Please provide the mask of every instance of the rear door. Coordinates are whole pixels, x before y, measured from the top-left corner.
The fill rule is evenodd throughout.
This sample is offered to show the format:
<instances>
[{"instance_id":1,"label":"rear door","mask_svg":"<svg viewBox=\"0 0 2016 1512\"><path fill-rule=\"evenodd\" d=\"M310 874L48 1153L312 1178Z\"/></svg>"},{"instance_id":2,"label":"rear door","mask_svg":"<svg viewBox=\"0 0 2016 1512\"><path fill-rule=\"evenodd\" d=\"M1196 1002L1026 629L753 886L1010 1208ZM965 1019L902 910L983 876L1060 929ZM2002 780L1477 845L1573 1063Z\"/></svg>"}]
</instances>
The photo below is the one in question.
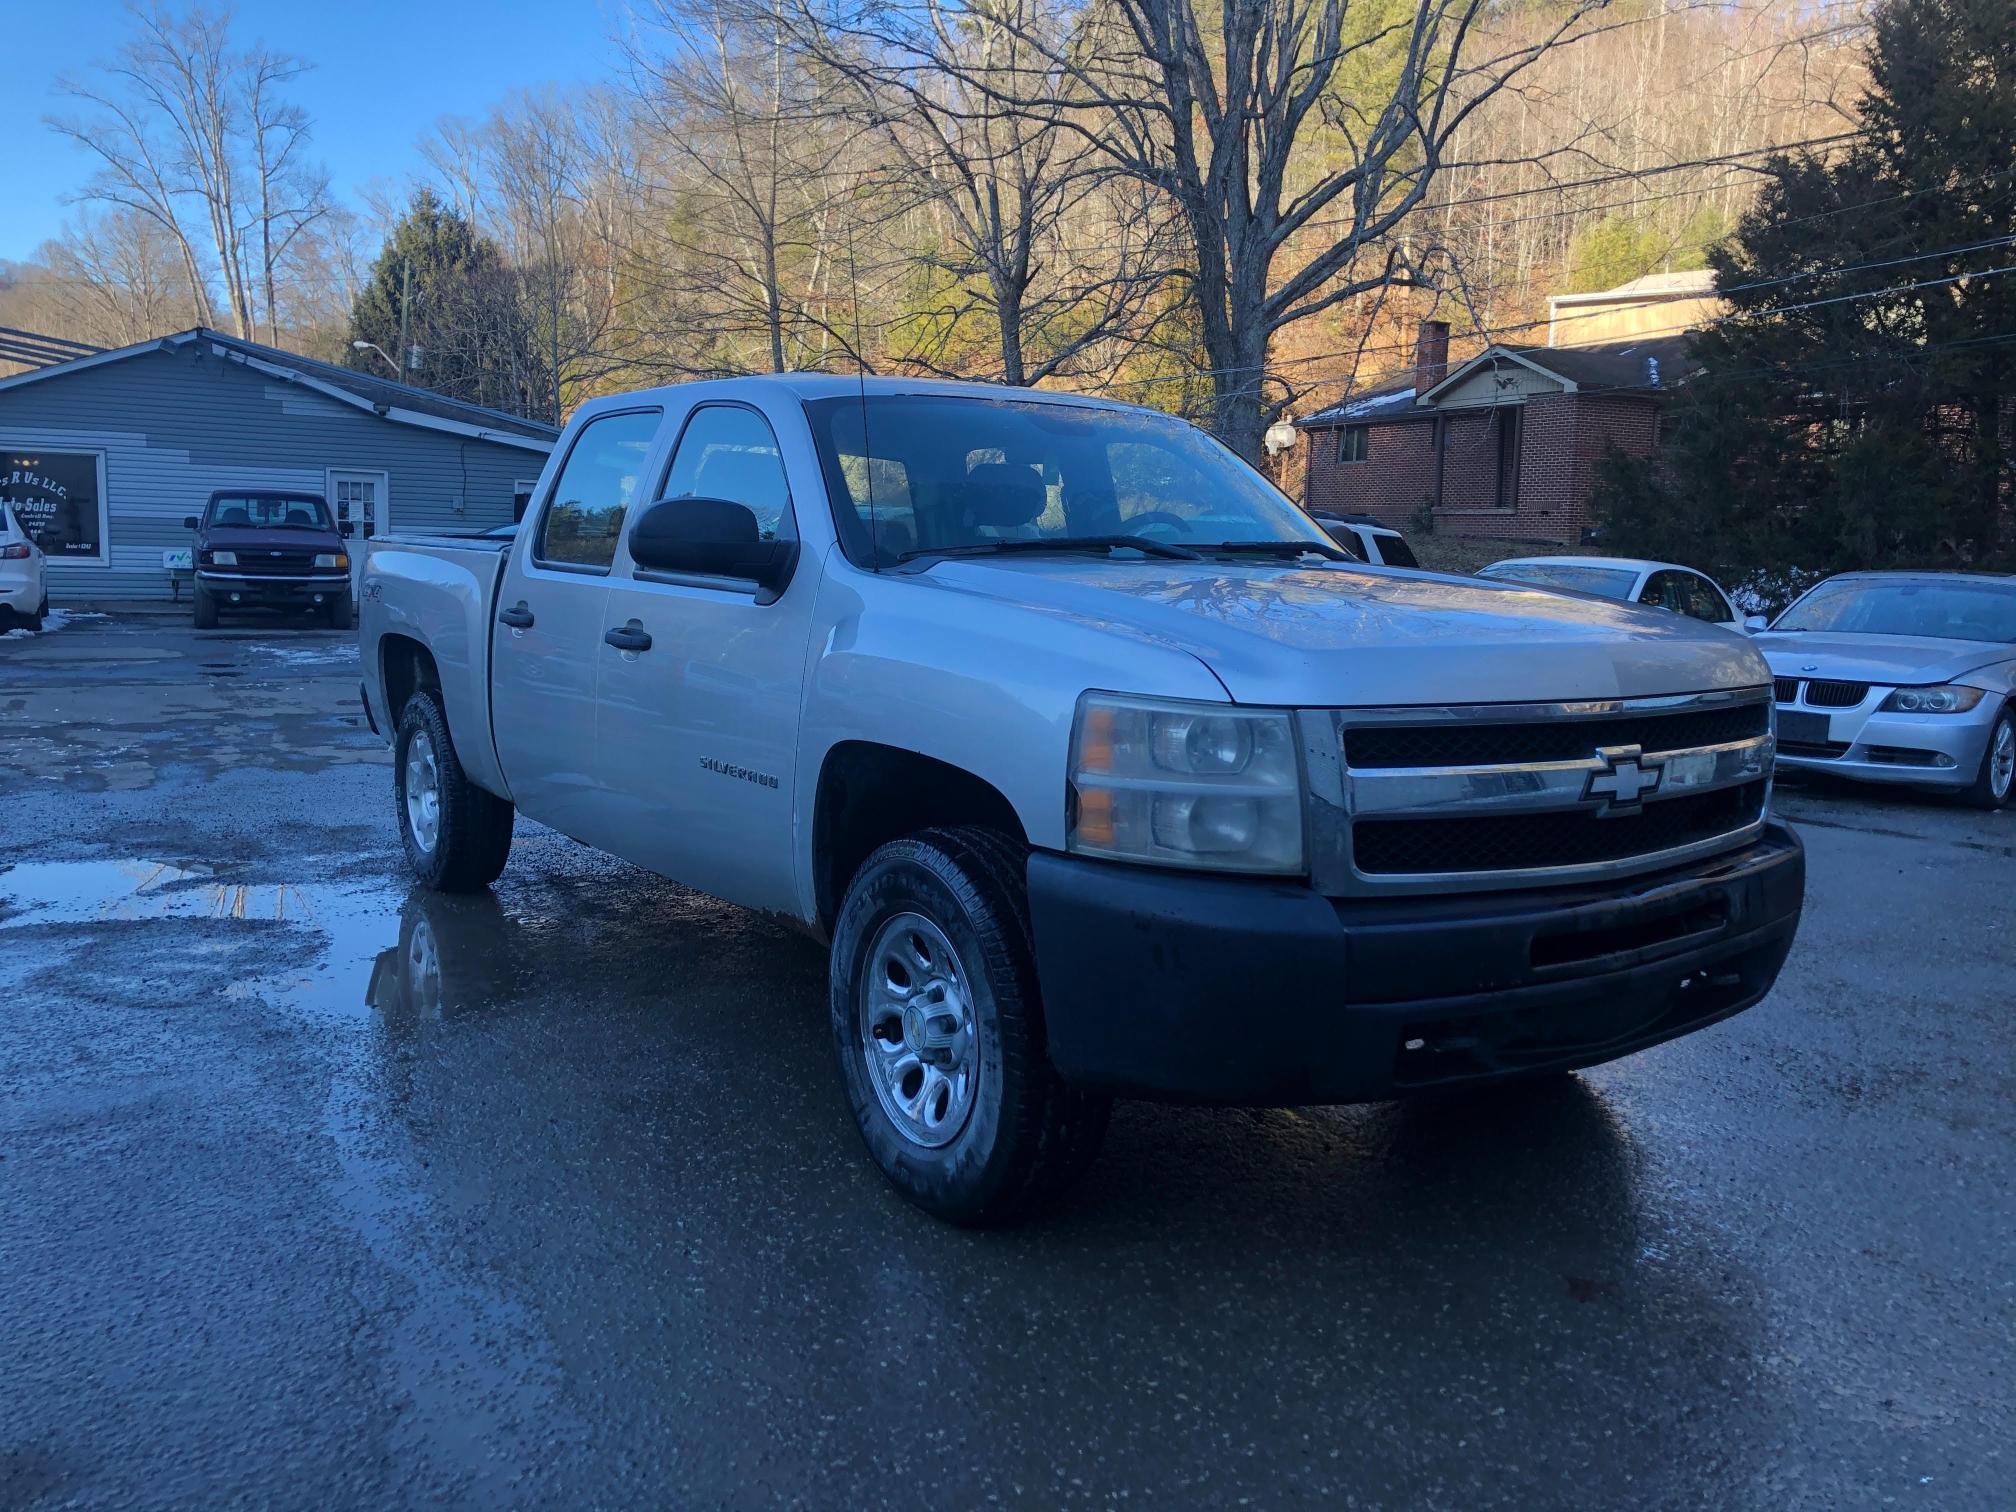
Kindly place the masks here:
<instances>
[{"instance_id":1,"label":"rear door","mask_svg":"<svg viewBox=\"0 0 2016 1512\"><path fill-rule=\"evenodd\" d=\"M645 650L599 645L597 737L602 785L626 824L623 856L701 891L752 907L795 911L794 780L802 681L818 574L806 561L777 601L759 604L752 584L726 579L674 576L637 569L625 550L610 581L604 624L634 645L639 632L650 641ZM822 498L802 411L784 401L773 411L752 403L702 401L687 414L653 497L725 499L751 508L766 539L797 537L795 498ZM794 479L777 436L791 434L800 472Z\"/></svg>"},{"instance_id":2,"label":"rear door","mask_svg":"<svg viewBox=\"0 0 2016 1512\"><path fill-rule=\"evenodd\" d=\"M596 674L606 617L609 578L623 526L657 460L663 409L655 406L604 410L580 421L544 498L535 502L513 551L492 610L491 709L497 755L513 798L522 812L586 843L628 855L604 797L596 764Z\"/></svg>"}]
</instances>

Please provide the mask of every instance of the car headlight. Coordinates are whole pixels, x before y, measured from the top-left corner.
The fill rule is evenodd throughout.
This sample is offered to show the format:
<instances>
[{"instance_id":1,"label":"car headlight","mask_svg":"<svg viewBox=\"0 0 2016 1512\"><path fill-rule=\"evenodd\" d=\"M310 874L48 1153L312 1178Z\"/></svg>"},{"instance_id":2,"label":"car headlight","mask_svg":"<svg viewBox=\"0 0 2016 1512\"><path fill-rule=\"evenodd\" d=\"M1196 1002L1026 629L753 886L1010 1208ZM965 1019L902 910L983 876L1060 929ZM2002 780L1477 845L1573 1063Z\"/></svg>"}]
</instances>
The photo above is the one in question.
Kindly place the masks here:
<instances>
[{"instance_id":1,"label":"car headlight","mask_svg":"<svg viewBox=\"0 0 2016 1512\"><path fill-rule=\"evenodd\" d=\"M213 551L207 554L208 560L212 565L225 566L237 566L237 558L235 552L229 551Z\"/></svg>"},{"instance_id":2,"label":"car headlight","mask_svg":"<svg viewBox=\"0 0 2016 1512\"><path fill-rule=\"evenodd\" d=\"M320 553L313 558L313 567L328 569L348 569L350 563L346 553Z\"/></svg>"},{"instance_id":3,"label":"car headlight","mask_svg":"<svg viewBox=\"0 0 2016 1512\"><path fill-rule=\"evenodd\" d=\"M1927 714L1949 714L1969 711L1977 705L1983 695L1981 689L1948 685L1931 687L1899 688L1887 697L1880 707L1881 711Z\"/></svg>"},{"instance_id":4,"label":"car headlight","mask_svg":"<svg viewBox=\"0 0 2016 1512\"><path fill-rule=\"evenodd\" d=\"M1304 870L1301 779L1292 718L1288 712L1086 693L1078 703L1071 742L1070 813L1066 847L1076 854L1166 865L1221 870L1295 874Z\"/></svg>"}]
</instances>

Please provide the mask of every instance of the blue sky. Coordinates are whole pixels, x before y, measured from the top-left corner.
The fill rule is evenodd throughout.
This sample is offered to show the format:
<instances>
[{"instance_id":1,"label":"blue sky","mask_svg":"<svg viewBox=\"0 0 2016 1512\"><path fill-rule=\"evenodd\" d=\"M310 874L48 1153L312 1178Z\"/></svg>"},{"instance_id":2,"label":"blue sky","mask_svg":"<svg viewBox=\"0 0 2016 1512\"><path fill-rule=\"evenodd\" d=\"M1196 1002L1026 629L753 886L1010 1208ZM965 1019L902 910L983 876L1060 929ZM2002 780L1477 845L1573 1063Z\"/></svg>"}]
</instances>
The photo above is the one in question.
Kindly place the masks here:
<instances>
[{"instance_id":1,"label":"blue sky","mask_svg":"<svg viewBox=\"0 0 2016 1512\"><path fill-rule=\"evenodd\" d=\"M316 68L296 84L293 95L314 121L316 155L329 167L337 195L354 205L359 186L379 176L402 180L419 166L415 141L442 115L478 116L515 87L606 77L618 55L609 39L621 12L617 0L350 0L340 4L309 4L299 0L240 0L234 36L241 46L256 41L309 60ZM55 87L59 74L87 72L95 61L111 57L129 31L121 0L7 0L1 33L9 60L0 106L0 259L26 258L74 212L63 199L79 190L91 171L90 155L47 130L42 117L73 108Z\"/></svg>"}]
</instances>

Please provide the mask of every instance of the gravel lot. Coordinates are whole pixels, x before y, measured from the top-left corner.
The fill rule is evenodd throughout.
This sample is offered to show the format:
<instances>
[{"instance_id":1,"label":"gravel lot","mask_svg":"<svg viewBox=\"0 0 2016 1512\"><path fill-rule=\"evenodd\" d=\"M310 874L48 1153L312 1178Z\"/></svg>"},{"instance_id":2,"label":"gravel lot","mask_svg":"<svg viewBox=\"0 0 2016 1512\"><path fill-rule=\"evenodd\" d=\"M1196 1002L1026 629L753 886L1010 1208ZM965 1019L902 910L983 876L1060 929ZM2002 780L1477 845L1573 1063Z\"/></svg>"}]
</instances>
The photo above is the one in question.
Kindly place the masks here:
<instances>
[{"instance_id":1,"label":"gravel lot","mask_svg":"<svg viewBox=\"0 0 2016 1512\"><path fill-rule=\"evenodd\" d=\"M895 1200L859 1152L828 1063L821 953L797 937L526 825L495 895L449 901L410 890L396 846L385 751L362 725L350 638L273 625L198 634L168 618L71 618L53 633L0 643L0 1509L1084 1504L1417 1507L2007 1507L2015 1350L2016 813L1983 816L1902 794L1782 788L1811 852L1806 926L1777 992L1731 1023L1544 1090L1463 1101L1256 1114L1123 1105L1101 1163L1060 1213L1006 1233L941 1228Z\"/></svg>"}]
</instances>

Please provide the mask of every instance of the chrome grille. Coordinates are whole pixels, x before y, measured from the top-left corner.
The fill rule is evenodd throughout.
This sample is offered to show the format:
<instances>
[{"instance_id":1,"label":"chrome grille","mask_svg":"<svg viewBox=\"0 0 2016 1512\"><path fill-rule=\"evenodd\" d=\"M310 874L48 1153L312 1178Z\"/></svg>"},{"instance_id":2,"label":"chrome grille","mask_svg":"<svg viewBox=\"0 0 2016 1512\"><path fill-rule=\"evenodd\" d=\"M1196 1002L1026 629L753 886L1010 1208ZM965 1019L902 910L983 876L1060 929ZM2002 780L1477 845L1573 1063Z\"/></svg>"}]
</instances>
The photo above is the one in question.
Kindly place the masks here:
<instances>
[{"instance_id":1,"label":"chrome grille","mask_svg":"<svg viewBox=\"0 0 2016 1512\"><path fill-rule=\"evenodd\" d=\"M1644 806L1640 813L1628 819L1606 818L1593 813L1546 813L1450 819L1364 820L1354 827L1354 854L1358 868L1369 875L1434 874L1515 870L1606 862L1710 840L1756 821L1761 814L1767 783L1759 781Z\"/></svg>"},{"instance_id":2,"label":"chrome grille","mask_svg":"<svg viewBox=\"0 0 2016 1512\"><path fill-rule=\"evenodd\" d=\"M1317 883L1330 893L1440 892L1563 883L1644 872L1748 843L1761 828L1768 803L1774 745L1771 688L1740 692L1548 705L1337 711L1329 716L1336 743L1329 758L1312 746L1311 772L1335 770L1336 808L1318 811L1311 844Z\"/></svg>"},{"instance_id":3,"label":"chrome grille","mask_svg":"<svg viewBox=\"0 0 2016 1512\"><path fill-rule=\"evenodd\" d=\"M1770 711L1762 700L1734 706L1581 720L1551 719L1542 722L1463 725L1379 725L1348 728L1343 739L1346 764L1358 769L1472 766L1577 760L1602 747L1636 744L1648 752L1677 751L1754 738L1768 732Z\"/></svg>"}]
</instances>

